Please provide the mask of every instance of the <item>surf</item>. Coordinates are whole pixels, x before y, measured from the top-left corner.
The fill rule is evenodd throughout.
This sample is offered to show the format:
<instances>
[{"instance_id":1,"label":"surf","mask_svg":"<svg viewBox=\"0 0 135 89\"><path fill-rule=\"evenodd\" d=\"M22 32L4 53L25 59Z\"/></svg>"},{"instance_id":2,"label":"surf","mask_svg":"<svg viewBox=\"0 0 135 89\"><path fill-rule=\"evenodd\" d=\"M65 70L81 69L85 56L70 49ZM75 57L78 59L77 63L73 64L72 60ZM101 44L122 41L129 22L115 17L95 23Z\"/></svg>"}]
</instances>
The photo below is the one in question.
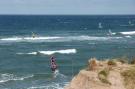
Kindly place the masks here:
<instances>
[{"instance_id":1,"label":"surf","mask_svg":"<svg viewBox=\"0 0 135 89\"><path fill-rule=\"evenodd\" d=\"M111 28L110 30L109 28L108 33L107 35L112 36L112 35L116 35L116 33L111 31Z\"/></svg>"},{"instance_id":2,"label":"surf","mask_svg":"<svg viewBox=\"0 0 135 89\"><path fill-rule=\"evenodd\" d=\"M126 35L135 35L135 31L129 31L125 32L120 32L121 34Z\"/></svg>"},{"instance_id":3,"label":"surf","mask_svg":"<svg viewBox=\"0 0 135 89\"><path fill-rule=\"evenodd\" d=\"M44 85L46 84L40 85L34 85L30 87L26 88L29 89L64 89L64 86L67 86L69 83L69 77L68 77L63 74L58 71L60 70L56 70L53 74L52 78L53 77L51 80L48 80L52 82L51 83ZM55 82L56 81L58 82Z\"/></svg>"},{"instance_id":4,"label":"surf","mask_svg":"<svg viewBox=\"0 0 135 89\"><path fill-rule=\"evenodd\" d=\"M25 54L32 55L44 54L42 55L51 55L56 53L63 54L74 54L78 51L75 49L64 49L62 50L47 51L40 51L27 53L15 53L19 55Z\"/></svg>"},{"instance_id":5,"label":"surf","mask_svg":"<svg viewBox=\"0 0 135 89\"><path fill-rule=\"evenodd\" d=\"M22 81L22 80L30 78L34 76L35 75L31 75L19 76L12 74L6 73L4 74L0 74L0 83L4 83L10 81Z\"/></svg>"},{"instance_id":6,"label":"surf","mask_svg":"<svg viewBox=\"0 0 135 89\"><path fill-rule=\"evenodd\" d=\"M118 39L116 37L112 37L100 36L94 36L84 35L80 35L78 36L53 36L43 37L45 36L41 37L43 36L39 37L34 37L36 38L30 37L17 37L3 38L0 39L1 42L61 42L76 41L88 41L86 40L91 41L92 40L99 41L103 41L111 39L116 39L114 38ZM111 33L110 34L114 35L117 33Z\"/></svg>"},{"instance_id":7,"label":"surf","mask_svg":"<svg viewBox=\"0 0 135 89\"><path fill-rule=\"evenodd\" d=\"M48 37L50 36L46 37L41 37L43 36L39 37L33 37L35 38L31 37L16 37L4 38L0 39L0 40L5 41L12 41L23 40L21 41L28 40L44 40L53 39L57 39L61 37Z\"/></svg>"},{"instance_id":8,"label":"surf","mask_svg":"<svg viewBox=\"0 0 135 89\"><path fill-rule=\"evenodd\" d=\"M26 89L65 89L63 88L69 84L69 82L56 83L53 82L53 83L46 85L40 85L34 86L34 85Z\"/></svg>"}]
</instances>

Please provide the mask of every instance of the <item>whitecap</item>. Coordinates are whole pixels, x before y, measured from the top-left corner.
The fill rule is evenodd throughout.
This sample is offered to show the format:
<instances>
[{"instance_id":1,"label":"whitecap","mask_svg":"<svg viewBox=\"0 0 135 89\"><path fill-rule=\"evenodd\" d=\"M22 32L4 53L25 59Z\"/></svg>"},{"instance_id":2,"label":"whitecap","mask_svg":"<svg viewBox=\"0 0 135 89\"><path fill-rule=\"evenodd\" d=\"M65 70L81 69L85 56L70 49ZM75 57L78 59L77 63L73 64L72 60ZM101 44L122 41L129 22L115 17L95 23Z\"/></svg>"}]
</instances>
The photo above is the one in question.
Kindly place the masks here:
<instances>
[{"instance_id":1,"label":"whitecap","mask_svg":"<svg viewBox=\"0 0 135 89\"><path fill-rule=\"evenodd\" d=\"M64 77L64 79L68 77L66 76L65 75L60 73L58 69L56 70L55 71L53 75L55 79L56 78L63 79Z\"/></svg>"},{"instance_id":2,"label":"whitecap","mask_svg":"<svg viewBox=\"0 0 135 89\"><path fill-rule=\"evenodd\" d=\"M121 34L126 35L135 35L135 31L130 31L126 32L120 32Z\"/></svg>"},{"instance_id":3,"label":"whitecap","mask_svg":"<svg viewBox=\"0 0 135 89\"><path fill-rule=\"evenodd\" d=\"M127 38L132 38L132 37L128 35L129 36L124 36Z\"/></svg>"},{"instance_id":4,"label":"whitecap","mask_svg":"<svg viewBox=\"0 0 135 89\"><path fill-rule=\"evenodd\" d=\"M46 85L34 86L27 88L28 89L65 89L63 88L69 84L69 82L63 82L62 84L60 83L54 83L53 81L53 83Z\"/></svg>"},{"instance_id":5,"label":"whitecap","mask_svg":"<svg viewBox=\"0 0 135 89\"><path fill-rule=\"evenodd\" d=\"M39 51L41 54L50 55L57 53L64 54L73 54L77 52L76 49L64 49L66 50L62 50L50 51Z\"/></svg>"},{"instance_id":6,"label":"whitecap","mask_svg":"<svg viewBox=\"0 0 135 89\"><path fill-rule=\"evenodd\" d=\"M37 55L37 52L33 52L29 53L17 53L15 54L21 55L26 54L33 55Z\"/></svg>"},{"instance_id":7,"label":"whitecap","mask_svg":"<svg viewBox=\"0 0 135 89\"><path fill-rule=\"evenodd\" d=\"M57 53L62 54L74 54L78 51L75 49L64 49L66 50L62 50L48 51L40 51L36 52L24 53L16 53L20 55L24 54L35 55L39 54L50 55Z\"/></svg>"},{"instance_id":8,"label":"whitecap","mask_svg":"<svg viewBox=\"0 0 135 89\"><path fill-rule=\"evenodd\" d=\"M8 82L9 81L13 80L14 81L18 80L22 80L33 77L35 75L31 75L23 76L19 77L13 74L6 73L4 74L0 74L0 83Z\"/></svg>"},{"instance_id":9,"label":"whitecap","mask_svg":"<svg viewBox=\"0 0 135 89\"><path fill-rule=\"evenodd\" d=\"M55 70L57 71L54 73L54 80L57 79L58 79L57 82L53 82L49 84L44 85L46 84L42 85L34 85L26 89L65 89L63 88L69 84L68 80L67 82L68 77L63 74L60 73L59 70ZM61 80L61 81L60 82L60 80Z\"/></svg>"},{"instance_id":10,"label":"whitecap","mask_svg":"<svg viewBox=\"0 0 135 89\"><path fill-rule=\"evenodd\" d=\"M21 40L23 39L18 37L14 37L12 38L4 38L0 39L0 40L5 41L16 41Z\"/></svg>"},{"instance_id":11,"label":"whitecap","mask_svg":"<svg viewBox=\"0 0 135 89\"><path fill-rule=\"evenodd\" d=\"M71 37L72 40L80 40L81 41L86 40L90 40L103 41L114 39L119 39L123 37L107 37L109 36L105 37L101 37L93 36L82 35L82 36Z\"/></svg>"},{"instance_id":12,"label":"whitecap","mask_svg":"<svg viewBox=\"0 0 135 89\"><path fill-rule=\"evenodd\" d=\"M54 36L50 37L52 36L44 37L40 36L42 37L34 37L36 38L30 37L15 37L11 38L13 37L9 38L2 38L0 39L2 43L3 42L60 42L75 41L104 41L113 39L117 39L117 37L110 37L106 36L108 37L105 36L101 37L95 36L82 35L78 36ZM114 34L116 33L111 33Z\"/></svg>"},{"instance_id":13,"label":"whitecap","mask_svg":"<svg viewBox=\"0 0 135 89\"><path fill-rule=\"evenodd\" d=\"M3 41L10 41L14 42L19 41L30 41L43 40L51 40L60 38L62 37L57 37L53 36L55 37L51 37L47 36L49 37L34 37L36 38L30 37L15 37L5 38L1 38L0 40Z\"/></svg>"},{"instance_id":14,"label":"whitecap","mask_svg":"<svg viewBox=\"0 0 135 89\"><path fill-rule=\"evenodd\" d=\"M51 39L49 40L53 39L57 39L62 37L34 37L36 38L30 37L26 37L22 39L27 40L48 40Z\"/></svg>"},{"instance_id":15,"label":"whitecap","mask_svg":"<svg viewBox=\"0 0 135 89\"><path fill-rule=\"evenodd\" d=\"M111 36L112 35L116 35L116 33L111 31L111 29L109 29L108 34L106 34Z\"/></svg>"}]
</instances>

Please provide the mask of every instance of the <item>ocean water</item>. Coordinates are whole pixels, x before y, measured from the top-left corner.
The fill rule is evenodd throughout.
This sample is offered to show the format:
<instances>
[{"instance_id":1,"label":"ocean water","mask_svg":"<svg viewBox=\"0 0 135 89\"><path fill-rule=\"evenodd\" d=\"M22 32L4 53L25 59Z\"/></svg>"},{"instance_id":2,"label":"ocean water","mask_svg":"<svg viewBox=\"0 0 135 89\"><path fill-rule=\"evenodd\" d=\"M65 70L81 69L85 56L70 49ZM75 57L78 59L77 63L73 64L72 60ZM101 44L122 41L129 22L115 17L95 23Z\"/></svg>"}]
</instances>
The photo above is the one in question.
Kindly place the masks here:
<instances>
[{"instance_id":1,"label":"ocean water","mask_svg":"<svg viewBox=\"0 0 135 89\"><path fill-rule=\"evenodd\" d=\"M0 18L0 89L63 89L64 86L68 84L72 77L79 72L79 70L85 67L89 58L94 57L101 59L113 58L125 56L131 58L135 56L135 16L115 16L73 16L26 16L19 16L1 15ZM57 62L59 71L54 79L50 67L50 62L49 60L51 55L55 57ZM35 38L32 37L32 32L35 33Z\"/></svg>"}]
</instances>

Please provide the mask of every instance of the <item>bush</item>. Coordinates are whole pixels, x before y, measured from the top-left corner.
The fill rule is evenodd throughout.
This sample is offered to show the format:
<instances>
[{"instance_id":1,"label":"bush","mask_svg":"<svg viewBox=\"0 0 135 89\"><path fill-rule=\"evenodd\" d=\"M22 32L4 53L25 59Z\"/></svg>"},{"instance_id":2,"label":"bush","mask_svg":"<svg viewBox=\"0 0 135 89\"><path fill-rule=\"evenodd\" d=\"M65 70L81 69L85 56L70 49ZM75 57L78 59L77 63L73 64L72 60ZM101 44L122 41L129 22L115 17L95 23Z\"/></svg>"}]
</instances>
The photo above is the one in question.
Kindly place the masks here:
<instances>
[{"instance_id":1,"label":"bush","mask_svg":"<svg viewBox=\"0 0 135 89\"><path fill-rule=\"evenodd\" d=\"M114 60L110 60L106 63L109 65L116 65L116 62Z\"/></svg>"},{"instance_id":2,"label":"bush","mask_svg":"<svg viewBox=\"0 0 135 89\"><path fill-rule=\"evenodd\" d=\"M108 76L109 72L109 70L105 69L101 71L98 73L100 75L101 74L105 76L106 78Z\"/></svg>"},{"instance_id":3,"label":"bush","mask_svg":"<svg viewBox=\"0 0 135 89\"><path fill-rule=\"evenodd\" d=\"M95 70L97 66L97 59L95 58L91 58L88 62L88 70Z\"/></svg>"},{"instance_id":4,"label":"bush","mask_svg":"<svg viewBox=\"0 0 135 89\"><path fill-rule=\"evenodd\" d=\"M133 64L135 64L135 58L133 58L130 63Z\"/></svg>"},{"instance_id":5,"label":"bush","mask_svg":"<svg viewBox=\"0 0 135 89\"><path fill-rule=\"evenodd\" d=\"M127 63L128 63L128 60L124 59L118 59L118 61L122 63L122 64Z\"/></svg>"},{"instance_id":6,"label":"bush","mask_svg":"<svg viewBox=\"0 0 135 89\"><path fill-rule=\"evenodd\" d=\"M122 63L128 63L129 60L127 56L123 56L117 59L117 60Z\"/></svg>"},{"instance_id":7,"label":"bush","mask_svg":"<svg viewBox=\"0 0 135 89\"><path fill-rule=\"evenodd\" d=\"M128 89L135 89L135 65L133 68L129 68L129 69L122 72L121 73L121 74L124 78L124 83L127 88Z\"/></svg>"},{"instance_id":8,"label":"bush","mask_svg":"<svg viewBox=\"0 0 135 89\"><path fill-rule=\"evenodd\" d=\"M107 69L105 69L103 70L98 73L98 77L101 82L106 83L111 85L111 84L107 79L107 78L109 74L109 70Z\"/></svg>"}]
</instances>

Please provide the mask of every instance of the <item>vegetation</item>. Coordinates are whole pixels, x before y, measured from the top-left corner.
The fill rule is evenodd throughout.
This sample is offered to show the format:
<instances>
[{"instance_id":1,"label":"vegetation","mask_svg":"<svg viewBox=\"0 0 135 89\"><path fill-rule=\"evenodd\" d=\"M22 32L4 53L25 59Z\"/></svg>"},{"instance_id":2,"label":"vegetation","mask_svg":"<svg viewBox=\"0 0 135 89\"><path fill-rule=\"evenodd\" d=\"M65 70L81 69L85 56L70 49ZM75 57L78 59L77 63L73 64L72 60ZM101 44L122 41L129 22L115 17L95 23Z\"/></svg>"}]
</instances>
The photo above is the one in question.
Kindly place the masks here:
<instances>
[{"instance_id":1,"label":"vegetation","mask_svg":"<svg viewBox=\"0 0 135 89\"><path fill-rule=\"evenodd\" d=\"M106 83L111 85L111 84L108 80L107 78L109 74L109 69L106 68L104 69L98 73L98 78L99 78L101 82Z\"/></svg>"},{"instance_id":2,"label":"vegetation","mask_svg":"<svg viewBox=\"0 0 135 89\"><path fill-rule=\"evenodd\" d=\"M117 58L117 62L118 61L124 64L124 63L128 63L128 59L129 60L127 56L121 56L123 57Z\"/></svg>"},{"instance_id":3,"label":"vegetation","mask_svg":"<svg viewBox=\"0 0 135 89\"><path fill-rule=\"evenodd\" d=\"M130 61L131 64L135 64L135 58L131 59L131 63Z\"/></svg>"},{"instance_id":4,"label":"vegetation","mask_svg":"<svg viewBox=\"0 0 135 89\"><path fill-rule=\"evenodd\" d=\"M129 59L126 57L122 57L120 58L109 60L107 62L108 68L105 68L98 73L98 77L101 82L111 85L111 83L108 79L108 75L109 75L111 69L110 68L110 67L117 66L118 66L117 62L122 62L120 63L125 64L125 63L130 67L125 68L127 69L120 72L122 77L123 77L124 81L124 85L125 85L127 89L135 89L135 65L130 65L127 63L135 64L135 58L132 58L132 61L131 59L129 63ZM89 62L89 70L93 70L96 68L94 67L98 67L96 66L100 64L97 64L97 63L95 58L92 58Z\"/></svg>"},{"instance_id":5,"label":"vegetation","mask_svg":"<svg viewBox=\"0 0 135 89\"><path fill-rule=\"evenodd\" d=\"M128 63L128 60L120 58L118 59L117 60L123 64Z\"/></svg>"},{"instance_id":6,"label":"vegetation","mask_svg":"<svg viewBox=\"0 0 135 89\"><path fill-rule=\"evenodd\" d=\"M97 65L96 59L97 60L96 58L93 58L89 60L88 63L89 63L88 66L88 70L95 70L95 69Z\"/></svg>"},{"instance_id":7,"label":"vegetation","mask_svg":"<svg viewBox=\"0 0 135 89\"><path fill-rule=\"evenodd\" d=\"M114 60L108 60L107 64L110 65L114 65L115 67L116 63Z\"/></svg>"},{"instance_id":8,"label":"vegetation","mask_svg":"<svg viewBox=\"0 0 135 89\"><path fill-rule=\"evenodd\" d=\"M124 83L127 89L135 89L135 66L130 68L129 69L122 72L121 73L121 74L124 78Z\"/></svg>"}]
</instances>

